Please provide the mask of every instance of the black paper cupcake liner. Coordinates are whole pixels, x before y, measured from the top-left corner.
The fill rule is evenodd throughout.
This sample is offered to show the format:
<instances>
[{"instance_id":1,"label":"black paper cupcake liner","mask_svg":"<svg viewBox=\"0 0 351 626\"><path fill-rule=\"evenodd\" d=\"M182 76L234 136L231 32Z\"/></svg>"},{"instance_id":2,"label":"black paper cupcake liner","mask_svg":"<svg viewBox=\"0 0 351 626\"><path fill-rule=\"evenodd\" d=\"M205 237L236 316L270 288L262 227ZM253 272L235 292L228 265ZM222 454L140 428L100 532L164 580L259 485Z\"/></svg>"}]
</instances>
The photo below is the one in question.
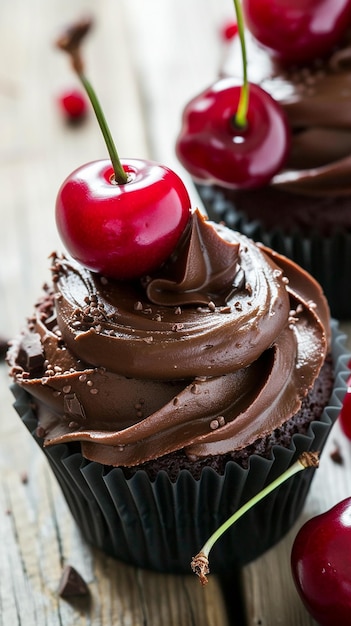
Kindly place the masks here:
<instances>
[{"instance_id":1,"label":"black paper cupcake liner","mask_svg":"<svg viewBox=\"0 0 351 626\"><path fill-rule=\"evenodd\" d=\"M261 242L277 252L286 256L308 271L321 284L330 306L332 316L336 319L342 320L351 319L351 282L350 278L351 258L351 232L336 232L329 237L324 236L314 232L307 237L297 230L289 234L285 234L277 227L271 230L267 231L259 220L250 220L244 212L236 209L235 205L218 189L208 186L197 185L197 190L210 220L217 222L224 221L229 228L242 233L257 242Z\"/></svg>"},{"instance_id":2,"label":"black paper cupcake liner","mask_svg":"<svg viewBox=\"0 0 351 626\"><path fill-rule=\"evenodd\" d=\"M37 420L28 394L14 384L15 408L45 454L60 485L69 507L85 540L115 558L138 567L172 573L189 573L191 560L215 529L245 502L284 471L306 450L322 450L333 423L339 414L349 372L348 365L350 357L345 348L345 336L338 331L337 323L333 321L333 341L332 350L335 367L335 382L332 396L319 421L312 422L306 435L294 435L290 447L274 446L270 460L254 455L250 459L248 468L244 469L234 462L228 462L223 476L208 467L203 470L200 479L195 479L188 470L181 470L176 481L172 482L165 471L160 471L153 482L143 470L139 470L131 478L126 478L122 469L107 467L83 458L75 444L59 445L43 448L41 439L36 438ZM307 469L292 478L249 511L216 543L211 553L211 572L222 573L237 568L257 557L280 540L292 526L301 512L315 469Z\"/></svg>"}]
</instances>

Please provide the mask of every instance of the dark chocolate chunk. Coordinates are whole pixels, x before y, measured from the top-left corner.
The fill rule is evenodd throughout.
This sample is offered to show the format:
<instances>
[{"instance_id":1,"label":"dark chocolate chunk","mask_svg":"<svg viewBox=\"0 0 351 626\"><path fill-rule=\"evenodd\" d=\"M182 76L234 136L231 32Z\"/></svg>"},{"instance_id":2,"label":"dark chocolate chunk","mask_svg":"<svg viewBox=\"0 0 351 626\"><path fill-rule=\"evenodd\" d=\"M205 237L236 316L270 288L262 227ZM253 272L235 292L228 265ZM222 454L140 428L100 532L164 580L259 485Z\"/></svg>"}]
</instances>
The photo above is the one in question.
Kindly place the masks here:
<instances>
[{"instance_id":1,"label":"dark chocolate chunk","mask_svg":"<svg viewBox=\"0 0 351 626\"><path fill-rule=\"evenodd\" d=\"M18 355L17 362L24 370L32 375L39 375L42 370L45 361L39 334L37 333L28 333L23 335L20 346Z\"/></svg>"},{"instance_id":2,"label":"dark chocolate chunk","mask_svg":"<svg viewBox=\"0 0 351 626\"><path fill-rule=\"evenodd\" d=\"M70 565L66 565L63 571L59 585L58 591L59 597L65 598L75 596L84 596L89 594L89 588L84 580L74 567Z\"/></svg>"}]
</instances>

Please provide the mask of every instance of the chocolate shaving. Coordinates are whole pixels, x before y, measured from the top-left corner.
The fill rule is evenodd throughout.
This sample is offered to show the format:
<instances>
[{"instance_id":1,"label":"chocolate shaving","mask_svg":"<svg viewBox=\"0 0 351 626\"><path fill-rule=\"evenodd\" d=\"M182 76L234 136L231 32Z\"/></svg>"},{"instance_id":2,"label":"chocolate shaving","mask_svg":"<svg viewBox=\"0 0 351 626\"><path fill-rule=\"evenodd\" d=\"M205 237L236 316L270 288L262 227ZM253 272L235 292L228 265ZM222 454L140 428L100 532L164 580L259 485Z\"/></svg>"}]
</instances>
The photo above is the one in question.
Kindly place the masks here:
<instances>
[{"instance_id":1,"label":"chocolate shaving","mask_svg":"<svg viewBox=\"0 0 351 626\"><path fill-rule=\"evenodd\" d=\"M66 565L63 571L59 584L58 593L60 597L65 598L75 596L84 596L89 594L89 589L86 583L82 577L72 565Z\"/></svg>"},{"instance_id":2,"label":"chocolate shaving","mask_svg":"<svg viewBox=\"0 0 351 626\"><path fill-rule=\"evenodd\" d=\"M65 413L76 418L80 421L86 419L85 411L83 406L76 395L77 394L71 393L73 394L68 394L64 396L64 409Z\"/></svg>"}]
</instances>

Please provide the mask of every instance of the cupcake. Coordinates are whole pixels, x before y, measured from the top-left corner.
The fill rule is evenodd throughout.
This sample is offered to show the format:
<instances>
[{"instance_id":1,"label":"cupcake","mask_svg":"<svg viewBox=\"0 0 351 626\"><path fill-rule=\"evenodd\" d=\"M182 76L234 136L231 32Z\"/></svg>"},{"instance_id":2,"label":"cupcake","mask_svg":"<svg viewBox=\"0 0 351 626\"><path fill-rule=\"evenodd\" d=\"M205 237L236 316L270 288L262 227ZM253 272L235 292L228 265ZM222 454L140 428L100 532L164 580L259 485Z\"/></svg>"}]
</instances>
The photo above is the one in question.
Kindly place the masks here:
<instances>
[{"instance_id":1,"label":"cupcake","mask_svg":"<svg viewBox=\"0 0 351 626\"><path fill-rule=\"evenodd\" d=\"M175 251L163 265L148 276L122 281L88 270L66 255L52 255L52 280L44 286L43 294L22 333L13 340L7 358L11 371L16 410L47 458L85 540L119 560L144 568L175 573L189 572L191 559L208 537L229 515L286 469L305 450L321 450L339 411L346 386L348 356L335 322L331 326L327 301L315 279L289 259L222 225L211 222L195 211ZM226 533L213 549L211 571L222 573L247 563L276 543L290 528L300 513L315 470L309 468L275 491Z\"/></svg>"},{"instance_id":2,"label":"cupcake","mask_svg":"<svg viewBox=\"0 0 351 626\"><path fill-rule=\"evenodd\" d=\"M224 222L231 227L291 258L312 274L322 286L327 297L333 316L339 319L351 318L351 285L348 274L351 255L351 129L350 101L351 59L350 36L326 57L299 64L281 62L273 57L246 32L247 71L250 82L262 87L284 110L291 133L291 143L286 159L270 181L256 188L232 188L223 185L196 181L197 188L210 219ZM242 64L239 38L234 38L220 73L221 77L241 78Z\"/></svg>"}]
</instances>

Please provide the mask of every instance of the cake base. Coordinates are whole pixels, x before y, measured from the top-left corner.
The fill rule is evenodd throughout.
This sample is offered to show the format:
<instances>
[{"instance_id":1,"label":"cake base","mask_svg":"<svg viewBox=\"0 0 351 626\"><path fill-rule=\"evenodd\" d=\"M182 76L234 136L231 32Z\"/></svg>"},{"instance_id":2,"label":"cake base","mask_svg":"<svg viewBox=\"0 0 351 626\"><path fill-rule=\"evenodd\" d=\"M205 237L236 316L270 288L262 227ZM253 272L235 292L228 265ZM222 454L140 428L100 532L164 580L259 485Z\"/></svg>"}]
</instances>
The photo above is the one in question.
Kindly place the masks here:
<instances>
[{"instance_id":1,"label":"cake base","mask_svg":"<svg viewBox=\"0 0 351 626\"><path fill-rule=\"evenodd\" d=\"M245 502L284 471L306 450L322 450L331 428L339 414L349 372L348 367L350 355L346 352L344 338L333 323L332 359L335 365L335 380L331 397L318 420L312 419L305 432L292 434L289 446L281 445L274 440L270 441L271 449L266 458L250 451L241 464L232 460L226 460L223 474L220 468L209 467L197 468L198 478L191 474L190 467L179 469L172 475L174 468L160 466L154 476L143 469L130 470L109 467L83 459L78 444L65 444L42 448L42 440L36 436L37 416L33 407L33 400L16 384L13 388L16 397L15 408L45 454L58 481L72 513L86 541L115 558L138 567L172 573L190 573L190 562L215 529ZM315 470L308 469L295 476L254 507L229 530L216 544L211 552L211 572L228 573L255 559L281 539L296 521L304 504Z\"/></svg>"}]
</instances>

